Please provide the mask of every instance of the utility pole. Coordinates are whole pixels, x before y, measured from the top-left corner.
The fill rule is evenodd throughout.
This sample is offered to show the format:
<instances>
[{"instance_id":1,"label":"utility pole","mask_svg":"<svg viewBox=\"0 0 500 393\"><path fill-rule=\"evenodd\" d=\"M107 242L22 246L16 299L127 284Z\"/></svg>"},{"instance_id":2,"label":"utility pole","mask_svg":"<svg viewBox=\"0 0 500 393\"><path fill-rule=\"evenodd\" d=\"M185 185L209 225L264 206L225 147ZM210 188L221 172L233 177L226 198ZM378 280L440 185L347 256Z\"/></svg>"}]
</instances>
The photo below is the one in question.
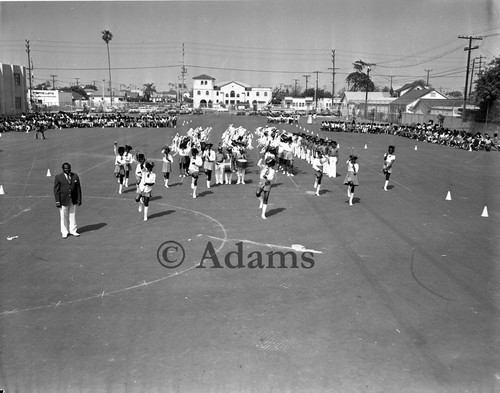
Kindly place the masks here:
<instances>
[{"instance_id":1,"label":"utility pole","mask_svg":"<svg viewBox=\"0 0 500 393\"><path fill-rule=\"evenodd\" d=\"M335 50L332 50L332 68L327 68L332 70L332 102L331 109L333 110L334 103L335 89L335 69L336 71L335 62Z\"/></svg>"},{"instance_id":2,"label":"utility pole","mask_svg":"<svg viewBox=\"0 0 500 393\"><path fill-rule=\"evenodd\" d=\"M472 61L472 67L470 80L469 91L467 99L470 100L471 93L472 89L472 86L474 77L475 61L479 58L474 58Z\"/></svg>"},{"instance_id":3,"label":"utility pole","mask_svg":"<svg viewBox=\"0 0 500 393\"><path fill-rule=\"evenodd\" d=\"M79 84L79 79L81 78L75 78L76 81L76 85L78 88Z\"/></svg>"},{"instance_id":4,"label":"utility pole","mask_svg":"<svg viewBox=\"0 0 500 393\"><path fill-rule=\"evenodd\" d=\"M482 59L486 59L487 58L480 55L479 58L478 75L481 76L482 74Z\"/></svg>"},{"instance_id":5,"label":"utility pole","mask_svg":"<svg viewBox=\"0 0 500 393\"><path fill-rule=\"evenodd\" d=\"M182 84L180 91L180 95L179 106L181 105L183 98L183 90L185 87L185 74L187 74L187 69L184 64L185 64L185 53L184 42L182 45L182 64L181 68Z\"/></svg>"},{"instance_id":6,"label":"utility pole","mask_svg":"<svg viewBox=\"0 0 500 393\"><path fill-rule=\"evenodd\" d=\"M390 92L391 96L392 96L394 92L393 89L393 83L392 85L394 75L390 75Z\"/></svg>"},{"instance_id":7,"label":"utility pole","mask_svg":"<svg viewBox=\"0 0 500 393\"><path fill-rule=\"evenodd\" d=\"M467 64L466 77L465 81L464 98L463 103L462 120L464 120L466 116L466 105L468 93L469 70L470 65L470 61L471 51L479 48L479 46L475 45L477 46L472 47L472 41L475 40L480 40L484 39L480 36L476 37L470 36L458 36L459 39L467 39L469 42L468 47L464 48L464 51L468 51Z\"/></svg>"},{"instance_id":8,"label":"utility pole","mask_svg":"<svg viewBox=\"0 0 500 393\"><path fill-rule=\"evenodd\" d=\"M426 85L429 86L429 73L433 70L431 69L425 69L424 71L428 72L427 73Z\"/></svg>"},{"instance_id":9,"label":"utility pole","mask_svg":"<svg viewBox=\"0 0 500 393\"><path fill-rule=\"evenodd\" d=\"M312 75L303 75L304 78L305 76L305 91L307 91L308 85L308 78Z\"/></svg>"},{"instance_id":10,"label":"utility pole","mask_svg":"<svg viewBox=\"0 0 500 393\"><path fill-rule=\"evenodd\" d=\"M365 104L364 113L365 121L367 118L367 112L368 94L368 83L366 87L365 100ZM369 75L371 70L371 66L375 66L377 64L371 63L365 63L365 64L367 67L367 81L369 81L370 80Z\"/></svg>"},{"instance_id":11,"label":"utility pole","mask_svg":"<svg viewBox=\"0 0 500 393\"><path fill-rule=\"evenodd\" d=\"M314 71L312 72L316 74L316 84L314 97L315 103L315 109L317 112L318 102L318 76L320 72L321 71Z\"/></svg>"},{"instance_id":12,"label":"utility pole","mask_svg":"<svg viewBox=\"0 0 500 393\"><path fill-rule=\"evenodd\" d=\"M55 77L57 77L57 75L49 75L53 78L52 79L53 90L55 90Z\"/></svg>"},{"instance_id":13,"label":"utility pole","mask_svg":"<svg viewBox=\"0 0 500 393\"><path fill-rule=\"evenodd\" d=\"M294 83L295 81L294 96L297 96L297 82L300 80L298 79L293 79Z\"/></svg>"},{"instance_id":14,"label":"utility pole","mask_svg":"<svg viewBox=\"0 0 500 393\"><path fill-rule=\"evenodd\" d=\"M32 106L33 101L32 96L32 70L30 54L30 49L29 40L26 40L26 51L28 55L28 66L29 74L28 72L29 82L29 108L33 107Z\"/></svg>"}]
</instances>

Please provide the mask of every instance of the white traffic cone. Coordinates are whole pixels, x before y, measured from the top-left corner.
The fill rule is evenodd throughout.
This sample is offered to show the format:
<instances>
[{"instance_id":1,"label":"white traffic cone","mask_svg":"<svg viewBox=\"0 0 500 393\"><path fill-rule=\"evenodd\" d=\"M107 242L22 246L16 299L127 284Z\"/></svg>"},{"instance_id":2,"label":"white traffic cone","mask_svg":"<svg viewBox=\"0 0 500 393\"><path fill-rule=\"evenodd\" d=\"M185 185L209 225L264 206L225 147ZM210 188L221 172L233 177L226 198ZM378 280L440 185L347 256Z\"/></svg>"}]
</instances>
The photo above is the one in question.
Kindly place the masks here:
<instances>
[{"instance_id":1,"label":"white traffic cone","mask_svg":"<svg viewBox=\"0 0 500 393\"><path fill-rule=\"evenodd\" d=\"M445 200L452 200L451 196L451 192L448 190L448 192L446 196Z\"/></svg>"},{"instance_id":2,"label":"white traffic cone","mask_svg":"<svg viewBox=\"0 0 500 393\"><path fill-rule=\"evenodd\" d=\"M418 148L416 144L414 150L418 150Z\"/></svg>"},{"instance_id":3,"label":"white traffic cone","mask_svg":"<svg viewBox=\"0 0 500 393\"><path fill-rule=\"evenodd\" d=\"M46 176L49 177L51 176L50 168L49 170L48 168Z\"/></svg>"},{"instance_id":4,"label":"white traffic cone","mask_svg":"<svg viewBox=\"0 0 500 393\"><path fill-rule=\"evenodd\" d=\"M488 212L487 206L485 205L483 209L483 211L481 215L481 217L489 217Z\"/></svg>"},{"instance_id":5,"label":"white traffic cone","mask_svg":"<svg viewBox=\"0 0 500 393\"><path fill-rule=\"evenodd\" d=\"M364 149L367 149L367 144L365 144L364 147Z\"/></svg>"},{"instance_id":6,"label":"white traffic cone","mask_svg":"<svg viewBox=\"0 0 500 393\"><path fill-rule=\"evenodd\" d=\"M4 190L3 185L0 185L0 195L4 195L5 194Z\"/></svg>"}]
</instances>

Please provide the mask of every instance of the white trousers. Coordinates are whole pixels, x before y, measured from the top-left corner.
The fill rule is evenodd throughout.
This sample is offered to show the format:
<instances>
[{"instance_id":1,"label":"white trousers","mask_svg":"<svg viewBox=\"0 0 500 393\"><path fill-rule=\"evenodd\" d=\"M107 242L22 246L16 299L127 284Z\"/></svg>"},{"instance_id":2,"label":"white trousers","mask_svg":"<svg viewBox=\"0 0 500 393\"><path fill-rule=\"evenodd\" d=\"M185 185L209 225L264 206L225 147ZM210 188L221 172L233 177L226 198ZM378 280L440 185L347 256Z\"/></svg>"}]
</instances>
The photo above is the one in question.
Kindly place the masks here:
<instances>
[{"instance_id":1,"label":"white trousers","mask_svg":"<svg viewBox=\"0 0 500 393\"><path fill-rule=\"evenodd\" d=\"M61 231L62 235L68 235L68 233L74 233L77 231L76 218L76 205L72 204L68 206L61 206L59 210L60 210L60 223Z\"/></svg>"},{"instance_id":2,"label":"white trousers","mask_svg":"<svg viewBox=\"0 0 500 393\"><path fill-rule=\"evenodd\" d=\"M336 171L338 158L336 157L330 157L329 162L329 176L335 178L336 178Z\"/></svg>"},{"instance_id":3,"label":"white trousers","mask_svg":"<svg viewBox=\"0 0 500 393\"><path fill-rule=\"evenodd\" d=\"M216 164L215 175L217 184L223 184L225 166L222 164Z\"/></svg>"}]
</instances>

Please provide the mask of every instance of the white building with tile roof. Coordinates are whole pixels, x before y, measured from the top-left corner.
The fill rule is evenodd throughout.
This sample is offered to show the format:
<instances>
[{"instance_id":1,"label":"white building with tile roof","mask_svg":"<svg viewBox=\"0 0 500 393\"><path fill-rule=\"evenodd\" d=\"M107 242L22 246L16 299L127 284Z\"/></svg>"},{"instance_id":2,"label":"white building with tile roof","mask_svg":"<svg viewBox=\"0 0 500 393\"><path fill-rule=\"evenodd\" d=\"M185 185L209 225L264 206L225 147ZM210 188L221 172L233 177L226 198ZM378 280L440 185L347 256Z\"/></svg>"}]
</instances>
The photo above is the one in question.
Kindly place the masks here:
<instances>
[{"instance_id":1,"label":"white building with tile roof","mask_svg":"<svg viewBox=\"0 0 500 393\"><path fill-rule=\"evenodd\" d=\"M215 78L205 74L193 77L193 108L215 108L222 107L238 109L238 107L243 107L255 110L259 110L269 104L272 98L272 89L269 87L254 87L245 83L237 81L231 81L215 83Z\"/></svg>"}]
</instances>

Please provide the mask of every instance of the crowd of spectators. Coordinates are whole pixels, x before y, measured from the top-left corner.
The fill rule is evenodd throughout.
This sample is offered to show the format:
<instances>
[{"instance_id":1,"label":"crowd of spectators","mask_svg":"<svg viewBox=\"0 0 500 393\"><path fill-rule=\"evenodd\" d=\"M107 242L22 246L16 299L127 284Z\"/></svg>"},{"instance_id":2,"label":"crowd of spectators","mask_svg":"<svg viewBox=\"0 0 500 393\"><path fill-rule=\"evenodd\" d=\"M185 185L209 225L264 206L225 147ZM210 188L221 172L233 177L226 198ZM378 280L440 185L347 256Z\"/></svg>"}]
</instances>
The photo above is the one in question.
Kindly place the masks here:
<instances>
[{"instance_id":1,"label":"crowd of spectators","mask_svg":"<svg viewBox=\"0 0 500 393\"><path fill-rule=\"evenodd\" d=\"M129 128L134 127L148 127L152 128L167 127L176 127L177 119L176 115L159 114L143 115L133 115L117 113L101 114L94 114L63 112L57 113L39 113L17 116L5 117L0 120L0 132L7 132L11 131L26 132L41 130L70 128L117 127Z\"/></svg>"},{"instance_id":2,"label":"crowd of spectators","mask_svg":"<svg viewBox=\"0 0 500 393\"><path fill-rule=\"evenodd\" d=\"M357 123L335 120L337 121L322 121L320 128L323 131L386 134L396 135L420 141L473 151L482 150L488 151L493 150L498 151L500 147L500 141L497 132L492 137L487 133L473 132L462 130L456 130L445 128L437 124L430 122L427 124L415 124L409 125L397 124Z\"/></svg>"},{"instance_id":3,"label":"crowd of spectators","mask_svg":"<svg viewBox=\"0 0 500 393\"><path fill-rule=\"evenodd\" d=\"M93 114L83 113L61 112L57 113L36 113L19 116L5 117L0 120L0 132L18 131L16 132L44 131L50 129L108 127L120 127L124 128L139 127L159 128L164 127L176 127L177 121L177 115L160 114L134 115L118 113ZM408 125L400 124L358 123L339 120L322 120L319 130L333 132L344 132L386 134L395 135L430 143L468 150L483 150L487 151L494 150L498 151L500 147L500 142L497 132L492 137L487 133L473 132L462 130L452 130L431 122L427 124L416 124ZM298 122L299 117L295 115L268 116L268 123L294 124Z\"/></svg>"}]
</instances>

